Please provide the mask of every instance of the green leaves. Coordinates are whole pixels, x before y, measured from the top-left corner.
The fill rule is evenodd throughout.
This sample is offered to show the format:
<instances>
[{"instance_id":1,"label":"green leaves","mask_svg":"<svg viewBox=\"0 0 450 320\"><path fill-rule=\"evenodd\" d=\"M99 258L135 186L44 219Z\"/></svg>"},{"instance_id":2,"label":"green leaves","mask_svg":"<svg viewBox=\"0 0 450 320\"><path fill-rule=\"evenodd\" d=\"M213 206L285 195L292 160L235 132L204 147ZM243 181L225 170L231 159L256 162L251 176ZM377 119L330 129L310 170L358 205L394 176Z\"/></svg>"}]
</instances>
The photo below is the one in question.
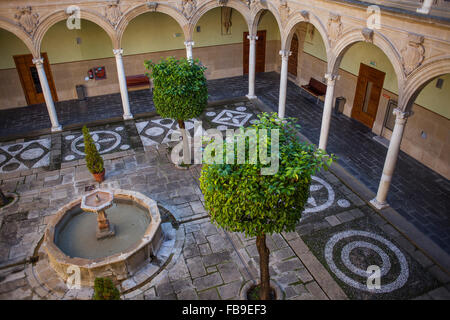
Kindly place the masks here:
<instances>
[{"instance_id":1,"label":"green leaves","mask_svg":"<svg viewBox=\"0 0 450 320\"><path fill-rule=\"evenodd\" d=\"M284 231L292 231L301 217L305 205L309 196L309 187L311 183L311 175L322 168L327 169L335 158L333 155L329 156L323 150L316 150L314 145L301 142L297 136L297 127L294 123L294 119L279 119L275 113L269 114L263 112L252 128L257 130L257 137L262 129L279 129L279 167L277 173L270 175L261 175L261 168L266 165L259 163L251 163L248 153L250 149L246 142L246 155L244 164L203 164L200 180L200 186L205 199L205 206L215 224L227 230L234 232L241 232L251 236L256 236L265 233L278 233ZM271 136L269 130L266 148L270 154L271 148Z\"/></svg>"},{"instance_id":2,"label":"green leaves","mask_svg":"<svg viewBox=\"0 0 450 320\"><path fill-rule=\"evenodd\" d=\"M207 88L207 83L204 74L206 67L202 66L198 60L188 60L183 58L179 60L173 57L170 57L157 63L150 61L144 61L144 66L152 72L146 74L153 79L154 88L153 93L153 99L156 110L162 117L180 120L187 120L199 116L203 111L207 104L208 97Z\"/></svg>"},{"instance_id":3,"label":"green leaves","mask_svg":"<svg viewBox=\"0 0 450 320\"><path fill-rule=\"evenodd\" d=\"M102 158L97 149L95 143L86 126L83 126L82 131L84 140L86 165L88 169L92 174L99 173L103 172L104 168L103 158Z\"/></svg>"}]
</instances>

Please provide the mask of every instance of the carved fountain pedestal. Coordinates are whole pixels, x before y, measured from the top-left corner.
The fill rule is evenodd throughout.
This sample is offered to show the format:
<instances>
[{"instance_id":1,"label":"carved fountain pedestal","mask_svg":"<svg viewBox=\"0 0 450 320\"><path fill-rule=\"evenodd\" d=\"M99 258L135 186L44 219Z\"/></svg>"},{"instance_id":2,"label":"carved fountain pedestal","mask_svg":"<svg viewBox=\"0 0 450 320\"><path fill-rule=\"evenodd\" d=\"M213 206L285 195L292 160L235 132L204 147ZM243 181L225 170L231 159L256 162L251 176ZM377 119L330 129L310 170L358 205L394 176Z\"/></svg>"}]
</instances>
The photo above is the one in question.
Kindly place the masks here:
<instances>
[{"instance_id":1,"label":"carved fountain pedestal","mask_svg":"<svg viewBox=\"0 0 450 320\"><path fill-rule=\"evenodd\" d=\"M96 191L88 195L83 196L81 204L81 209L87 212L92 212L97 214L97 227L96 236L98 240L105 238L110 237L115 235L115 229L114 225L109 223L105 210L109 208L113 205L114 196L112 192L106 191Z\"/></svg>"}]
</instances>

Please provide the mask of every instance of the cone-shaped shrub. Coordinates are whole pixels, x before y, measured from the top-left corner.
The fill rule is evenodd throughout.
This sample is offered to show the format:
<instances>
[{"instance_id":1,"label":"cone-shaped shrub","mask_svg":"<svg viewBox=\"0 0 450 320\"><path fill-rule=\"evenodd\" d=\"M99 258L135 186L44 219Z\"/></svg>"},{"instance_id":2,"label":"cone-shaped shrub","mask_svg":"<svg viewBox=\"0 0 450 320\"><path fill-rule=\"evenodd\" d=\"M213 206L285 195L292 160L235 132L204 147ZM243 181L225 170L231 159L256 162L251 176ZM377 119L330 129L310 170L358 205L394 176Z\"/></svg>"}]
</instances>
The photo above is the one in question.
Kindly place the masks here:
<instances>
[{"instance_id":1,"label":"cone-shaped shrub","mask_svg":"<svg viewBox=\"0 0 450 320\"><path fill-rule=\"evenodd\" d=\"M82 130L84 139L84 141L86 165L89 171L93 174L103 173L104 168L103 159L97 149L94 141L87 127L85 125Z\"/></svg>"},{"instance_id":2,"label":"cone-shaped shrub","mask_svg":"<svg viewBox=\"0 0 450 320\"><path fill-rule=\"evenodd\" d=\"M116 288L111 280L107 278L96 278L94 284L94 293L93 300L120 300L120 294L118 289Z\"/></svg>"}]
</instances>

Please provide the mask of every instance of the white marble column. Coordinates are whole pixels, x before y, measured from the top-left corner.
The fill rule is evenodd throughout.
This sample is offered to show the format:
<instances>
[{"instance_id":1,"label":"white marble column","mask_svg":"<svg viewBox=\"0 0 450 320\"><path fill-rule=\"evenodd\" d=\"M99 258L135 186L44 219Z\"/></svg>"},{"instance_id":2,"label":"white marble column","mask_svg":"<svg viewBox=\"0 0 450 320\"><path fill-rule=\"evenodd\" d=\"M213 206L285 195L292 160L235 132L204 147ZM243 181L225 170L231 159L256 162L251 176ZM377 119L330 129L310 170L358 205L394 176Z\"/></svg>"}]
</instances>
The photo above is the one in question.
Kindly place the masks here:
<instances>
[{"instance_id":1,"label":"white marble column","mask_svg":"<svg viewBox=\"0 0 450 320\"><path fill-rule=\"evenodd\" d=\"M247 37L249 40L249 68L248 72L249 76L249 91L247 97L249 99L256 99L255 90L255 77L256 55L256 41L259 38L255 35L248 35Z\"/></svg>"},{"instance_id":2,"label":"white marble column","mask_svg":"<svg viewBox=\"0 0 450 320\"><path fill-rule=\"evenodd\" d=\"M278 117L280 118L284 118L285 116L285 108L287 89L288 66L288 61L289 57L291 54L291 52L286 50L282 50L278 53L281 55L282 61L281 67L280 82L279 102L278 113Z\"/></svg>"},{"instance_id":3,"label":"white marble column","mask_svg":"<svg viewBox=\"0 0 450 320\"><path fill-rule=\"evenodd\" d=\"M123 119L126 120L133 119L133 115L131 114L127 87L125 74L124 69L122 56L123 54L123 49L113 49L113 52L115 56L119 83L121 96L122 100L123 110L124 110Z\"/></svg>"},{"instance_id":4,"label":"white marble column","mask_svg":"<svg viewBox=\"0 0 450 320\"><path fill-rule=\"evenodd\" d=\"M186 55L188 60L192 60L193 58L193 51L194 41L186 41L184 42L186 49Z\"/></svg>"},{"instance_id":5,"label":"white marble column","mask_svg":"<svg viewBox=\"0 0 450 320\"><path fill-rule=\"evenodd\" d=\"M339 76L330 74L326 74L325 77L327 81L327 88L325 97L323 113L322 120L320 137L319 144L319 149L326 150L329 132L331 118L333 103L335 83Z\"/></svg>"},{"instance_id":6,"label":"white marble column","mask_svg":"<svg viewBox=\"0 0 450 320\"><path fill-rule=\"evenodd\" d=\"M59 124L55 107L51 92L46 75L43 62L44 62L43 58L38 58L32 60L36 67L44 97L47 108L52 126L50 131L55 132L62 131L62 126Z\"/></svg>"},{"instance_id":7,"label":"white marble column","mask_svg":"<svg viewBox=\"0 0 450 320\"><path fill-rule=\"evenodd\" d=\"M396 108L393 112L396 117L395 123L386 157L382 175L379 186L376 198L370 201L373 206L378 209L383 209L389 206L386 200L398 157L399 152L403 134L407 119L411 114L410 112L404 112L400 109Z\"/></svg>"}]
</instances>

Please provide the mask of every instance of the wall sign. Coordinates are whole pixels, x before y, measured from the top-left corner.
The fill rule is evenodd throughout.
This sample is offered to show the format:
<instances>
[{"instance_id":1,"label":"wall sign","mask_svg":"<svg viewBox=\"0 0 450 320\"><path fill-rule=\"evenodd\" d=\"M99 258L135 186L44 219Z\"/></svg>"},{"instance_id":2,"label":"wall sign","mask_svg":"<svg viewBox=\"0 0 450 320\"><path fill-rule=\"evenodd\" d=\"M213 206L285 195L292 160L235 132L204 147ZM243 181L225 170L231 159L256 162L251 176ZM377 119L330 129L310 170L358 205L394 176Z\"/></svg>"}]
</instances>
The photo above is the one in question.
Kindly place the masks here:
<instances>
[{"instance_id":1,"label":"wall sign","mask_svg":"<svg viewBox=\"0 0 450 320\"><path fill-rule=\"evenodd\" d=\"M94 72L95 80L99 80L106 79L106 74L105 67L103 66L99 67L94 67Z\"/></svg>"}]
</instances>

